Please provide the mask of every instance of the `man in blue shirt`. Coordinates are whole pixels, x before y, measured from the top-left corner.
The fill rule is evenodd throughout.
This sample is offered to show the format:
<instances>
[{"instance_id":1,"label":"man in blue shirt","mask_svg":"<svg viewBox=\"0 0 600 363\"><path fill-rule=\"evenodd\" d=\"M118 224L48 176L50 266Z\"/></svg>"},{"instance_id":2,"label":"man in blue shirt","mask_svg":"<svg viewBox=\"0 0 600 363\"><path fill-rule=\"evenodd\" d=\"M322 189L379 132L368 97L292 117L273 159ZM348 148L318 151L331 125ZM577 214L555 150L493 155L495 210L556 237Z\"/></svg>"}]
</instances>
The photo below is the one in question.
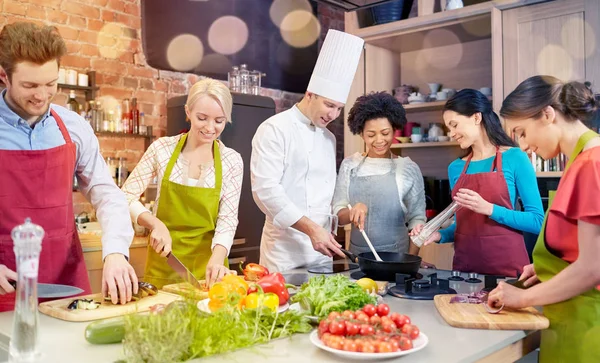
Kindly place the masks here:
<instances>
[{"instance_id":1,"label":"man in blue shirt","mask_svg":"<svg viewBox=\"0 0 600 363\"><path fill-rule=\"evenodd\" d=\"M45 232L39 264L39 281L77 286L91 293L81 246L75 226L72 201L73 173L78 178L80 190L94 207L103 231L102 242L104 263L102 289L105 296L110 295L113 303L130 301L132 294L137 292L137 277L127 259L133 232L128 213L128 206L124 195L115 184L99 151L98 141L89 125L77 114L51 102L56 93L60 58L66 53L65 43L55 28L22 22L4 26L0 34L0 79L7 88L1 92L0 103L0 311L12 310L15 298L9 281L17 279L15 258L10 234L12 229L29 217L44 228Z\"/></svg>"}]
</instances>

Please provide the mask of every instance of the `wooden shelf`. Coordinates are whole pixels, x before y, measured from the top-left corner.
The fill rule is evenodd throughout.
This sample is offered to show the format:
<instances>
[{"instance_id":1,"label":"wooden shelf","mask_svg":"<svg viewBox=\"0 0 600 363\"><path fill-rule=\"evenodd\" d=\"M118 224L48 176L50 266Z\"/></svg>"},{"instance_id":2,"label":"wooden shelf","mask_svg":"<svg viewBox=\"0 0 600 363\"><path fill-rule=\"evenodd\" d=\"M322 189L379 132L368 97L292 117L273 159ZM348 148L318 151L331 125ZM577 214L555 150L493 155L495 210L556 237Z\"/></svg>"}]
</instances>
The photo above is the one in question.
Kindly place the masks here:
<instances>
[{"instance_id":1,"label":"wooden shelf","mask_svg":"<svg viewBox=\"0 0 600 363\"><path fill-rule=\"evenodd\" d=\"M74 85L64 84L59 83L58 86L58 88L68 89L71 90L90 91L100 90L99 89L99 87L83 86Z\"/></svg>"},{"instance_id":2,"label":"wooden shelf","mask_svg":"<svg viewBox=\"0 0 600 363\"><path fill-rule=\"evenodd\" d=\"M104 131L100 132L95 132L96 135L100 137L110 137L131 138L140 138L151 139L154 137L151 135L144 135L127 133L119 132L107 132Z\"/></svg>"},{"instance_id":3,"label":"wooden shelf","mask_svg":"<svg viewBox=\"0 0 600 363\"><path fill-rule=\"evenodd\" d=\"M538 172L540 171L536 172L536 177L541 178L558 178L562 177L563 171L544 172Z\"/></svg>"},{"instance_id":4,"label":"wooden shelf","mask_svg":"<svg viewBox=\"0 0 600 363\"><path fill-rule=\"evenodd\" d=\"M446 142L430 142L408 143L402 143L394 144L390 147L393 149L414 148L442 147L449 147L456 146L460 145L456 142L450 141Z\"/></svg>"},{"instance_id":5,"label":"wooden shelf","mask_svg":"<svg viewBox=\"0 0 600 363\"><path fill-rule=\"evenodd\" d=\"M447 99L442 101L416 103L402 105L407 112L436 110L437 109L442 109L446 103Z\"/></svg>"}]
</instances>

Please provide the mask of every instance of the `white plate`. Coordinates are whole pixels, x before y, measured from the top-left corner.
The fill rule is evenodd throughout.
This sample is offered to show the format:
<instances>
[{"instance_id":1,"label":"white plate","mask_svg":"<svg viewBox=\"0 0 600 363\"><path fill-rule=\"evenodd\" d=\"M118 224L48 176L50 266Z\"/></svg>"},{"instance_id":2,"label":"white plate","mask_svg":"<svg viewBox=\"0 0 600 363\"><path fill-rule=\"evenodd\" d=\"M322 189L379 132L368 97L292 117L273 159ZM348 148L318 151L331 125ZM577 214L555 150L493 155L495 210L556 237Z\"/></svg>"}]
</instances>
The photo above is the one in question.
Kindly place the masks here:
<instances>
[{"instance_id":1,"label":"white plate","mask_svg":"<svg viewBox=\"0 0 600 363\"><path fill-rule=\"evenodd\" d=\"M319 348L330 352L345 358L360 360L376 360L393 358L413 353L422 349L428 344L428 337L421 332L418 338L412 341L413 343L413 348L409 350L384 353L372 353L352 352L335 349L326 346L320 339L318 335L318 330L314 330L310 335L310 341Z\"/></svg>"},{"instance_id":2,"label":"white plate","mask_svg":"<svg viewBox=\"0 0 600 363\"><path fill-rule=\"evenodd\" d=\"M293 303L290 307L290 310L300 312L305 312L307 311L303 310L300 304L301 303L295 302L297 303ZM319 318L315 316L306 316L311 323L319 323Z\"/></svg>"},{"instance_id":3,"label":"white plate","mask_svg":"<svg viewBox=\"0 0 600 363\"><path fill-rule=\"evenodd\" d=\"M197 307L202 311L208 313L212 313L209 308L208 305L210 299L206 299L202 300L197 303ZM287 303L279 306L277 310L278 313L281 313L289 309L290 305Z\"/></svg>"}]
</instances>

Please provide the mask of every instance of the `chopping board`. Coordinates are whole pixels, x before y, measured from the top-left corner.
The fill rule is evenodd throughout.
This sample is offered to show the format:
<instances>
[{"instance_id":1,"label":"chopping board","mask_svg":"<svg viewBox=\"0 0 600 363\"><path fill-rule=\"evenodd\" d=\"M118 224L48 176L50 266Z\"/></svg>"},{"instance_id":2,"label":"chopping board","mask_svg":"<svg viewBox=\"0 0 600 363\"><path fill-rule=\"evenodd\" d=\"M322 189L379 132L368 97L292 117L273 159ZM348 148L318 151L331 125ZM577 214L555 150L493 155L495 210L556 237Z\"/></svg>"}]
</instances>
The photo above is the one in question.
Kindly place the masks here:
<instances>
[{"instance_id":1,"label":"chopping board","mask_svg":"<svg viewBox=\"0 0 600 363\"><path fill-rule=\"evenodd\" d=\"M548 328L549 324L549 320L540 312L532 307L517 310L509 309L504 309L496 314L488 313L482 304L455 303L451 304L450 299L456 295L444 294L434 296L434 303L439 313L449 325L460 328L482 329L495 330L539 330Z\"/></svg>"},{"instance_id":2,"label":"chopping board","mask_svg":"<svg viewBox=\"0 0 600 363\"><path fill-rule=\"evenodd\" d=\"M187 282L182 282L180 283L165 285L160 290L170 293L178 295L185 297L189 297L195 300L203 300L208 298L208 290L204 291L199 290ZM202 284L206 284L204 280L198 281Z\"/></svg>"},{"instance_id":3,"label":"chopping board","mask_svg":"<svg viewBox=\"0 0 600 363\"><path fill-rule=\"evenodd\" d=\"M101 293L44 302L39 305L39 311L46 315L67 321L77 322L97 320L107 318L120 316L128 314L148 311L150 307L156 304L168 304L181 298L180 296L168 293L160 290L157 295L145 297L136 302L130 302L124 305L115 305L110 302L104 302ZM100 306L93 310L76 309L72 310L67 309L68 305L75 299L92 299L97 302L101 302Z\"/></svg>"}]
</instances>

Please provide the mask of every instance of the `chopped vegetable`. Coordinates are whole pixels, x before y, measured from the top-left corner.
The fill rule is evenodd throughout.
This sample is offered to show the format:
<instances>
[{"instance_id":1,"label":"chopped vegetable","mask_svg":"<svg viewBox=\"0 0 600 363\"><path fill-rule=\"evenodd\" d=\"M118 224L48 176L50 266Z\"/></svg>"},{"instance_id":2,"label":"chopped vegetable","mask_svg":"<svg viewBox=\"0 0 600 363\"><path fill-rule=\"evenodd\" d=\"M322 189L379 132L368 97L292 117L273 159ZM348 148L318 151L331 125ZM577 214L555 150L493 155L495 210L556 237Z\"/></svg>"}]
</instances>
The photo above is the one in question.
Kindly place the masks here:
<instances>
[{"instance_id":1,"label":"chopped vegetable","mask_svg":"<svg viewBox=\"0 0 600 363\"><path fill-rule=\"evenodd\" d=\"M132 294L132 301L137 301L145 297L149 296L153 296L157 294L158 294L158 288L151 284L146 282L141 281L139 282L138 283L138 291L136 294ZM113 301L112 300L110 296L105 296L104 301L109 302Z\"/></svg>"},{"instance_id":2,"label":"chopped vegetable","mask_svg":"<svg viewBox=\"0 0 600 363\"><path fill-rule=\"evenodd\" d=\"M287 303L289 299L289 293L287 288L285 279L281 273L273 273L263 277L257 281L255 286L251 286L249 290L250 293L258 291L258 287L256 285L260 286L260 287L264 293L272 293L276 294L279 298L279 305L283 305Z\"/></svg>"},{"instance_id":3,"label":"chopped vegetable","mask_svg":"<svg viewBox=\"0 0 600 363\"><path fill-rule=\"evenodd\" d=\"M268 309L224 310L208 314L200 311L196 306L196 301L178 301L173 308L170 303L161 315L144 315L134 314L126 316L124 347L127 362L140 363L177 362L227 352L267 342L272 339L288 336L294 333L307 333L312 329L305 315L293 311L277 314Z\"/></svg>"},{"instance_id":4,"label":"chopped vegetable","mask_svg":"<svg viewBox=\"0 0 600 363\"><path fill-rule=\"evenodd\" d=\"M248 263L242 272L246 280L251 281L257 281L265 276L269 274L269 270L265 267L261 265L254 263Z\"/></svg>"},{"instance_id":5,"label":"chopped vegetable","mask_svg":"<svg viewBox=\"0 0 600 363\"><path fill-rule=\"evenodd\" d=\"M97 309L100 305L100 303L93 301L95 300L89 299L75 299L68 305L67 309L72 310L78 309L87 310L92 310Z\"/></svg>"},{"instance_id":6,"label":"chopped vegetable","mask_svg":"<svg viewBox=\"0 0 600 363\"><path fill-rule=\"evenodd\" d=\"M321 276L312 277L307 283L303 284L297 294L292 297L291 301L300 303L302 308L310 312L310 314L319 317L324 317L333 311L357 310L368 304L376 304L376 298L370 295L362 289L359 285L342 275L336 275L328 277Z\"/></svg>"},{"instance_id":7,"label":"chopped vegetable","mask_svg":"<svg viewBox=\"0 0 600 363\"><path fill-rule=\"evenodd\" d=\"M250 309L256 309L262 307L266 307L270 309L274 312L276 312L279 305L279 299L277 295L273 293L265 293L255 292L246 296L244 303L244 307Z\"/></svg>"}]
</instances>

